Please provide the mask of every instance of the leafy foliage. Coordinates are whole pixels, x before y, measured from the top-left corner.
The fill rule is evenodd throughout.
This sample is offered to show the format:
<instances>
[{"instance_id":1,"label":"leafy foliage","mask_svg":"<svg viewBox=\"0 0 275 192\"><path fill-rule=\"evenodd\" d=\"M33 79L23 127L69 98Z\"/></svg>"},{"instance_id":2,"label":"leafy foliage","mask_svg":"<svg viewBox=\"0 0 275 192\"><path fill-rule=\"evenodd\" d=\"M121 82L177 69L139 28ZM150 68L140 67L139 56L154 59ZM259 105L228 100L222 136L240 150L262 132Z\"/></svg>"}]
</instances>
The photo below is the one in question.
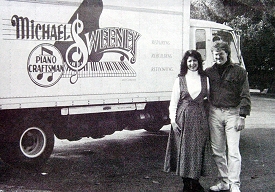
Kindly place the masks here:
<instances>
[{"instance_id":1,"label":"leafy foliage","mask_svg":"<svg viewBox=\"0 0 275 192\"><path fill-rule=\"evenodd\" d=\"M251 88L258 88L262 89L267 88L275 93L275 18L275 1L271 0L191 0L191 18L209 20L221 23L225 23L233 28L241 34L241 47L244 60L249 75L249 79Z\"/></svg>"}]
</instances>

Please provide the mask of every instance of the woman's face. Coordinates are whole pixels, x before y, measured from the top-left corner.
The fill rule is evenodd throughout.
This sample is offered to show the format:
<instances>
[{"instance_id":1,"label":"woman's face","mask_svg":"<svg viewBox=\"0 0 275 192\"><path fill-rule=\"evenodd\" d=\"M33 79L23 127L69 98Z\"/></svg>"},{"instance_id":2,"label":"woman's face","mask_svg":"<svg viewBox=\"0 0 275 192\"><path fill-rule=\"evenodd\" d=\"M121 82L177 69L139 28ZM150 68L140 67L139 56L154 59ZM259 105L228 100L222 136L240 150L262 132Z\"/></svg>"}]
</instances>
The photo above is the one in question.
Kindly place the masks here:
<instances>
[{"instance_id":1,"label":"woman's face","mask_svg":"<svg viewBox=\"0 0 275 192\"><path fill-rule=\"evenodd\" d=\"M187 66L190 71L197 71L198 69L198 60L191 56L189 56L187 60Z\"/></svg>"}]
</instances>

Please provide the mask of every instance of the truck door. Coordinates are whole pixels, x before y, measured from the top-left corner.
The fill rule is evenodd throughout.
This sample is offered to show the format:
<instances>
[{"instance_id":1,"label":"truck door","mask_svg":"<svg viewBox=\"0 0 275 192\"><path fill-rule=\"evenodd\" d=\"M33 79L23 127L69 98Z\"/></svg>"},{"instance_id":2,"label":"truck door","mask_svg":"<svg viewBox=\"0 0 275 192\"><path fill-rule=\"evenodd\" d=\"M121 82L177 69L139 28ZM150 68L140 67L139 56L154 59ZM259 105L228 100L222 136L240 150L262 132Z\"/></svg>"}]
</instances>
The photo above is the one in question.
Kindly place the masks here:
<instances>
[{"instance_id":1,"label":"truck door","mask_svg":"<svg viewBox=\"0 0 275 192\"><path fill-rule=\"evenodd\" d=\"M197 51L201 53L203 61L204 61L204 69L211 66L213 63L213 59L211 51L212 46L214 41L221 40L226 42L230 45L231 51L231 59L232 63L237 64L243 67L245 67L243 61L243 60L239 50L238 52L239 47L238 45L237 38L234 32L222 29L218 29L204 28L198 29L197 27L194 32L194 36L195 48Z\"/></svg>"},{"instance_id":2,"label":"truck door","mask_svg":"<svg viewBox=\"0 0 275 192\"><path fill-rule=\"evenodd\" d=\"M238 51L239 47L238 46L237 38L234 32L232 31L217 29L212 29L212 43L218 40L221 40L226 42L230 45L231 51L231 59L232 63L240 65L243 67L244 67L244 62L243 64L242 58L240 54L240 51Z\"/></svg>"}]
</instances>

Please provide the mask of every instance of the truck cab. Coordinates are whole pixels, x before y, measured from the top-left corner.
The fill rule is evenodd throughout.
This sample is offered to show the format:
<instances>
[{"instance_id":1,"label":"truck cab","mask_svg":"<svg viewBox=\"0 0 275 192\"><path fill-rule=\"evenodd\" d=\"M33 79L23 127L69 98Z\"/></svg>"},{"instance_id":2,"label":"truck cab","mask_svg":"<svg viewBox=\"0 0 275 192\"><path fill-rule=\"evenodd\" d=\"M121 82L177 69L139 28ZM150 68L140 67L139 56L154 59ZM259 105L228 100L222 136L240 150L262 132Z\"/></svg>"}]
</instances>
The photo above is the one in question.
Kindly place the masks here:
<instances>
[{"instance_id":1,"label":"truck cab","mask_svg":"<svg viewBox=\"0 0 275 192\"><path fill-rule=\"evenodd\" d=\"M230 45L231 51L231 59L232 63L237 64L245 68L245 67L241 54L240 48L239 37L232 28L223 24L221 24L209 21L191 19L190 22L190 33L194 35L190 35L190 47L200 52L204 61L204 69L212 66L213 60L211 50L212 45L214 41L221 40L226 42Z\"/></svg>"}]
</instances>

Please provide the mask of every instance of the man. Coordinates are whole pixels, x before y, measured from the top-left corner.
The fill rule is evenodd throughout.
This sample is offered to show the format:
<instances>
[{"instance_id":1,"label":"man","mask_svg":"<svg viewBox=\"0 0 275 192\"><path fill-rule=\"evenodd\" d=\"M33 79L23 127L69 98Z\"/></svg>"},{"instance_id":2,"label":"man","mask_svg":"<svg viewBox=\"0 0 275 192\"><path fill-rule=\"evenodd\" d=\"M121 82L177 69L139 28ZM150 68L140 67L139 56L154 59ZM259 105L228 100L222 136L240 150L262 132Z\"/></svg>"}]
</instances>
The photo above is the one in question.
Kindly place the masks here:
<instances>
[{"instance_id":1,"label":"man","mask_svg":"<svg viewBox=\"0 0 275 192\"><path fill-rule=\"evenodd\" d=\"M210 191L223 191L240 192L241 155L239 150L240 132L245 126L245 117L250 114L251 106L248 79L246 70L238 65L232 64L230 60L231 51L229 46L227 43L220 41L216 41L211 49L215 63L212 67L206 69L206 73L209 78L210 88L210 96L209 98L210 102L209 119L211 142L213 152L213 156L219 171L219 175L221 179L220 182L210 188Z\"/></svg>"}]
</instances>

